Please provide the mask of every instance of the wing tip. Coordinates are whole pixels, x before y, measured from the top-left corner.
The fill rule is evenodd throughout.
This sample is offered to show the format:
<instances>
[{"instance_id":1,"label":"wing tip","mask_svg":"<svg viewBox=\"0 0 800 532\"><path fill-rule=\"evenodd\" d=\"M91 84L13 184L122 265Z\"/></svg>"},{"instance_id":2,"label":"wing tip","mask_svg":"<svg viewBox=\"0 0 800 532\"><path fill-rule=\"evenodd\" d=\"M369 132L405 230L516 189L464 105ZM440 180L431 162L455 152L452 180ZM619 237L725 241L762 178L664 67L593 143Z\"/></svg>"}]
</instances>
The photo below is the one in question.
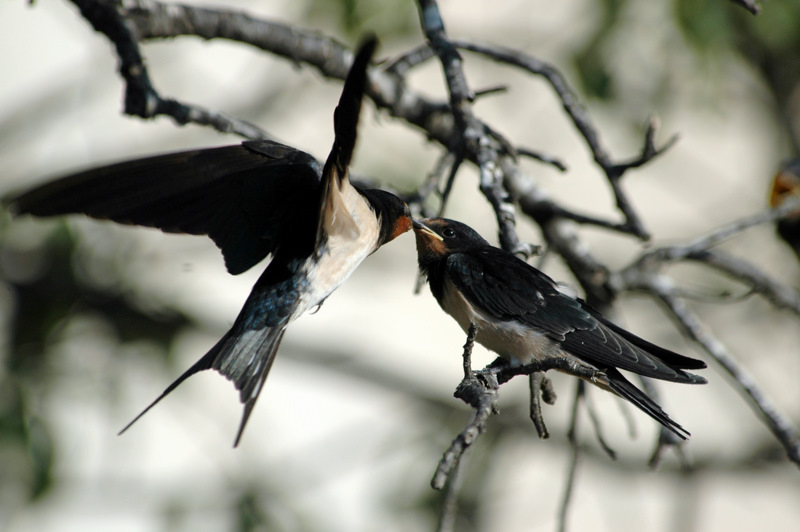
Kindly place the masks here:
<instances>
[{"instance_id":1,"label":"wing tip","mask_svg":"<svg viewBox=\"0 0 800 532\"><path fill-rule=\"evenodd\" d=\"M47 202L42 202L41 198L37 201L38 190L48 185L42 185L41 187L37 187L22 193L0 198L0 207L8 212L14 217L21 215L28 214L35 216L49 216L61 214L51 206L49 208Z\"/></svg>"},{"instance_id":2,"label":"wing tip","mask_svg":"<svg viewBox=\"0 0 800 532\"><path fill-rule=\"evenodd\" d=\"M23 196L18 195L14 196L9 196L0 198L0 207L7 212L13 217L23 214L24 211L22 211L19 204L19 199Z\"/></svg>"},{"instance_id":3,"label":"wing tip","mask_svg":"<svg viewBox=\"0 0 800 532\"><path fill-rule=\"evenodd\" d=\"M349 163L349 156L355 143L356 130L360 113L361 104L368 80L367 70L371 59L378 45L378 38L373 34L367 34L362 40L357 49L346 78L339 103L334 112L334 124L335 134L338 139L343 140L342 145L348 148L345 152L346 163Z\"/></svg>"},{"instance_id":4,"label":"wing tip","mask_svg":"<svg viewBox=\"0 0 800 532\"><path fill-rule=\"evenodd\" d=\"M672 381L680 384L701 385L707 384L708 380L704 377L689 372L683 371L680 369L670 368L674 370L678 378L673 379ZM661 379L665 380L669 381L669 379Z\"/></svg>"}]
</instances>

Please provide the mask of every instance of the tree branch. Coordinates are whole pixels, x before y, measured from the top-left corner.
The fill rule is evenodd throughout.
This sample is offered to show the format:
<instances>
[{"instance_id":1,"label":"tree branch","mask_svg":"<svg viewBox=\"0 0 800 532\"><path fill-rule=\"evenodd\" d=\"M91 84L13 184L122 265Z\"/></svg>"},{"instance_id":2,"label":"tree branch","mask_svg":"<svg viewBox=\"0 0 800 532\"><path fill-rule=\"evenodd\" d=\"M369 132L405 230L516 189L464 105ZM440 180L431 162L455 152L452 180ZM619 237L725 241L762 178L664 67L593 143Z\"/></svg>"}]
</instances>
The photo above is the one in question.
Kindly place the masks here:
<instances>
[{"instance_id":1,"label":"tree branch","mask_svg":"<svg viewBox=\"0 0 800 532\"><path fill-rule=\"evenodd\" d=\"M500 242L503 248L514 253L520 253L527 256L531 254L531 248L520 241L515 230L515 208L502 186L502 175L500 169L497 150L491 148L492 143L487 134L487 128L472 114L471 103L476 96L469 88L462 69L462 59L455 47L448 39L436 0L419 0L420 17L422 26L429 43L442 64L450 96L450 106L454 117L457 134L453 138L450 149L456 153L457 159L463 158L466 151L475 155L480 173L480 189L494 209L498 223Z\"/></svg>"},{"instance_id":2,"label":"tree branch","mask_svg":"<svg viewBox=\"0 0 800 532\"><path fill-rule=\"evenodd\" d=\"M646 132L644 146L641 153L637 158L625 163L614 163L602 144L599 133L564 77L554 66L514 50L500 46L479 45L464 41L454 41L457 47L487 56L499 62L509 64L545 78L549 83L561 101L564 109L581 135L585 140L596 162L605 173L614 193L617 205L625 217L624 230L644 240L649 239L649 235L620 186L620 179L627 170L641 166L661 154L675 143L675 137L661 148L655 148L654 139L658 124L656 120L651 119Z\"/></svg>"},{"instance_id":3,"label":"tree branch","mask_svg":"<svg viewBox=\"0 0 800 532\"><path fill-rule=\"evenodd\" d=\"M739 5L751 13L751 14L756 15L760 13L760 6L756 0L729 0L733 3Z\"/></svg>"},{"instance_id":4,"label":"tree branch","mask_svg":"<svg viewBox=\"0 0 800 532\"><path fill-rule=\"evenodd\" d=\"M789 421L781 414L770 400L762 392L750 375L735 361L723 344L703 324L698 317L693 313L677 298L672 295L666 284L655 279L651 288L670 309L690 336L707 351L734 380L738 388L745 396L773 434L783 445L789 459L800 467L800 437Z\"/></svg>"},{"instance_id":5,"label":"tree branch","mask_svg":"<svg viewBox=\"0 0 800 532\"><path fill-rule=\"evenodd\" d=\"M262 129L248 122L194 105L182 103L175 99L162 97L151 82L147 68L139 50L137 29L122 6L122 2L111 0L72 0L86 20L90 22L95 30L105 35L114 45L120 61L119 71L125 82L124 110L126 114L133 115L148 119L161 115L170 116L180 125L191 123L212 127L221 132L238 134L251 139L261 139L269 137Z\"/></svg>"},{"instance_id":6,"label":"tree branch","mask_svg":"<svg viewBox=\"0 0 800 532\"><path fill-rule=\"evenodd\" d=\"M516 376L541 374L551 369L557 369L565 373L594 382L602 376L602 372L573 360L562 357L549 358L524 365L510 365L499 359L478 372L471 370L471 356L476 330L473 323L469 330L463 354L465 376L453 395L476 409L473 418L454 440L445 452L430 483L434 489L442 489L448 481L464 453L486 429L486 423L490 415L497 412L497 404L499 387ZM553 393L545 392L546 401L554 401L555 397Z\"/></svg>"},{"instance_id":7,"label":"tree branch","mask_svg":"<svg viewBox=\"0 0 800 532\"><path fill-rule=\"evenodd\" d=\"M571 409L570 424L568 432L568 441L572 451L570 457L564 488L558 514L558 528L559 532L566 532L567 528L567 520L569 507L574 489L577 472L577 467L580 455L580 445L577 436L577 428L579 412L579 406L581 402L585 397L585 383L582 381L578 381Z\"/></svg>"}]
</instances>

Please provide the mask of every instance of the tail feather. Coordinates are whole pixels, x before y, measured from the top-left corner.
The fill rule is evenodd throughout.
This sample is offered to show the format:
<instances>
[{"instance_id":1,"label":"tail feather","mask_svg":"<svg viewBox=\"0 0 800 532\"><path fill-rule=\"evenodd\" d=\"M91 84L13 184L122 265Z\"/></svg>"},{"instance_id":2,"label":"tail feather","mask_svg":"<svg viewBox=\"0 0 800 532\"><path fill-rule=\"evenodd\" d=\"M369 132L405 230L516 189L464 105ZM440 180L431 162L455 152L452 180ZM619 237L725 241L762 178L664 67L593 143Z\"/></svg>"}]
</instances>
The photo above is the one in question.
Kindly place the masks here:
<instances>
[{"instance_id":1,"label":"tail feather","mask_svg":"<svg viewBox=\"0 0 800 532\"><path fill-rule=\"evenodd\" d=\"M152 402L121 430L118 433L119 436L125 432L151 409L187 379L193 375L200 372L211 368L220 345L226 340L227 334L207 353L173 382Z\"/></svg>"},{"instance_id":2,"label":"tail feather","mask_svg":"<svg viewBox=\"0 0 800 532\"><path fill-rule=\"evenodd\" d=\"M279 345L286 327L276 327L249 331L235 336L232 329L199 360L166 388L164 392L159 396L121 430L118 434L124 433L143 416L189 377L203 370L214 369L231 381L240 393L240 401L244 406L244 410L234 443L234 447L238 446L247 422L274 360Z\"/></svg>"},{"instance_id":3,"label":"tail feather","mask_svg":"<svg viewBox=\"0 0 800 532\"><path fill-rule=\"evenodd\" d=\"M274 327L258 330L251 330L246 332L233 341L227 343L224 350L214 359L213 368L233 382L236 388L240 393L240 401L244 406L244 411L233 446L237 447L253 408L260 394L275 357L278 348L285 332L285 327Z\"/></svg>"},{"instance_id":4,"label":"tail feather","mask_svg":"<svg viewBox=\"0 0 800 532\"><path fill-rule=\"evenodd\" d=\"M670 418L668 414L656 403L652 399L626 379L617 369L610 369L605 372L608 379L608 387L614 392L634 405L654 419L683 440L687 440L691 434L679 424Z\"/></svg>"}]
</instances>

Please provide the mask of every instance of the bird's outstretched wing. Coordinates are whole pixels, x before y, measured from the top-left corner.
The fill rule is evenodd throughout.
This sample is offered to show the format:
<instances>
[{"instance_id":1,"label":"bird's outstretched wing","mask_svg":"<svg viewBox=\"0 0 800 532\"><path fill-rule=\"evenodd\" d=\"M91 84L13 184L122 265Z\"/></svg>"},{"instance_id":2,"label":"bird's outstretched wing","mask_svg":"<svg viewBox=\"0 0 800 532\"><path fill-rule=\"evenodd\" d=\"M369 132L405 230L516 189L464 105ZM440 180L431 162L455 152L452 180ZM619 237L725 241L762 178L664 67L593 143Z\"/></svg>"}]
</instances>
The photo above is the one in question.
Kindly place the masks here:
<instances>
[{"instance_id":1,"label":"bird's outstretched wing","mask_svg":"<svg viewBox=\"0 0 800 532\"><path fill-rule=\"evenodd\" d=\"M372 36L365 39L360 46L355 56L343 88L339 102L334 112L334 125L335 137L333 146L323 169L318 215L317 240L318 247L329 232L345 235L354 240L360 232L357 221L346 215L349 209L344 206L345 200L342 196L344 187L349 186L349 166L355 146L362 99L367 81L367 67L377 45L376 37Z\"/></svg>"},{"instance_id":2,"label":"bird's outstretched wing","mask_svg":"<svg viewBox=\"0 0 800 532\"><path fill-rule=\"evenodd\" d=\"M264 140L247 142L237 145L167 154L124 162L67 176L34 189L11 200L11 208L19 214L27 213L41 217L79 213L95 218L112 220L119 223L155 227L167 232L209 236L221 250L229 273L238 274L247 270L275 251L287 231L295 230L293 221L315 216L313 203L308 198L317 198L321 172L317 161L306 153L278 143Z\"/></svg>"},{"instance_id":3,"label":"bird's outstretched wing","mask_svg":"<svg viewBox=\"0 0 800 532\"><path fill-rule=\"evenodd\" d=\"M705 379L681 370L704 368L706 363L683 356L650 343L608 321L579 298L574 298L561 292L557 284L548 276L512 255L492 247L487 247L475 252L452 254L447 260L448 274L469 302L500 320L516 320L526 324L558 342L564 350L598 368L619 368L657 379L683 383L705 383Z\"/></svg>"}]
</instances>

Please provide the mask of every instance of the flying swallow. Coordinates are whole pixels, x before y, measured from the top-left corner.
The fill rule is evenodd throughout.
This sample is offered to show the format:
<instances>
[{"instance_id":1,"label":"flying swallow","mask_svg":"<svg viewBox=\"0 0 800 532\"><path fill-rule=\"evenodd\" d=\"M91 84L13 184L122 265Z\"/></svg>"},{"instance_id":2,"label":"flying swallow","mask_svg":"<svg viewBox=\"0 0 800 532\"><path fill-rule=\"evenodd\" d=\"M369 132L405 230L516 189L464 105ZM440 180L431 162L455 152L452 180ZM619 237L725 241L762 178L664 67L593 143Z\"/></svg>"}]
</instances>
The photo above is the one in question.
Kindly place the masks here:
<instances>
[{"instance_id":1,"label":"flying swallow","mask_svg":"<svg viewBox=\"0 0 800 532\"><path fill-rule=\"evenodd\" d=\"M783 165L773 179L770 195L770 205L774 208L793 198L800 198L800 159L795 159ZM789 245L800 259L800 211L778 220L776 227L778 235Z\"/></svg>"},{"instance_id":2,"label":"flying swallow","mask_svg":"<svg viewBox=\"0 0 800 532\"><path fill-rule=\"evenodd\" d=\"M466 333L472 323L476 326L475 341L514 364L524 364L552 357L569 357L595 368L603 375L593 383L626 399L684 440L690 434L666 414L658 404L627 380L619 370L625 370L656 379L689 384L704 384L707 380L682 370L706 368L705 362L686 357L652 344L612 323L548 276L514 255L491 245L471 228L457 221L435 218L413 222L420 270L426 275L431 291L444 311L451 315Z\"/></svg>"},{"instance_id":3,"label":"flying swallow","mask_svg":"<svg viewBox=\"0 0 800 532\"><path fill-rule=\"evenodd\" d=\"M230 274L241 274L271 254L271 261L255 285L231 328L213 347L119 433L123 432L186 379L201 370L214 369L233 382L245 408L233 446L237 445L269 371L286 327L308 310L317 308L343 282L367 256L412 227L408 205L389 192L352 185L348 170L356 140L356 132L369 61L378 42L373 38L366 40L356 54L334 114L335 141L323 169L312 156L288 146L269 141L247 141L238 145L169 154L125 162L65 177L19 196L10 206L18 213L46 216L80 213L99 219L158 228L166 232L208 235L220 249Z\"/></svg>"}]
</instances>

